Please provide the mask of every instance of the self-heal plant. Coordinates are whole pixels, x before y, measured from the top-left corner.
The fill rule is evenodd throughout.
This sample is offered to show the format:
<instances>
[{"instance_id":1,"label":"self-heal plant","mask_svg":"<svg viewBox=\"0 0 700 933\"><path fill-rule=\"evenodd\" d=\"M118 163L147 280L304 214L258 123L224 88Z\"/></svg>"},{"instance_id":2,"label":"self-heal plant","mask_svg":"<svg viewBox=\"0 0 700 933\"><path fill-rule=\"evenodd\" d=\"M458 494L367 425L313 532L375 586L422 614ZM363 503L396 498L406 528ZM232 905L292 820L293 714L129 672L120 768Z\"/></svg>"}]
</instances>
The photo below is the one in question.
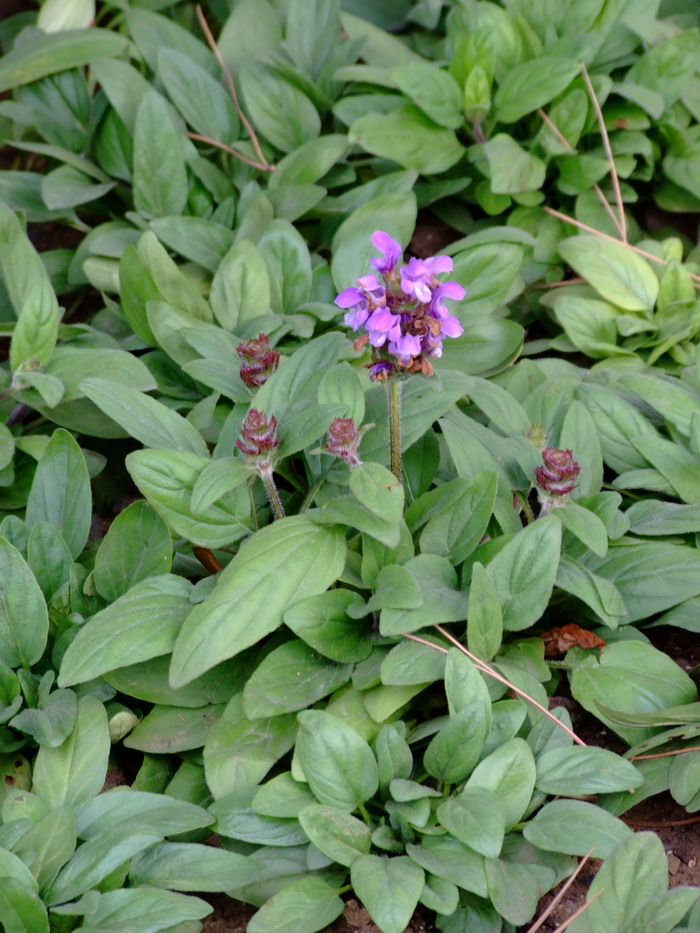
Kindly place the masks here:
<instances>
[{"instance_id":1,"label":"self-heal plant","mask_svg":"<svg viewBox=\"0 0 700 933\"><path fill-rule=\"evenodd\" d=\"M462 324L448 310L442 301L446 298L461 300L465 295L465 289L456 282L439 282L438 275L452 271L452 259L442 254L422 260L412 257L406 265L398 266L404 252L399 243L383 231L375 231L370 240L383 256L369 260L375 272L357 278L355 285L344 290L335 299L335 304L346 310L344 323L354 330L365 330L354 342L357 350L369 343L372 348L372 362L369 367L371 381L389 381L390 389L389 411L392 472L401 480L400 444L400 385L394 377L401 373L420 373L430 377L434 372L431 360L442 356L442 344L445 337L459 337L463 332Z\"/></svg>"},{"instance_id":2,"label":"self-heal plant","mask_svg":"<svg viewBox=\"0 0 700 933\"><path fill-rule=\"evenodd\" d=\"M235 442L236 447L242 452L246 460L258 473L264 485L276 519L286 517L273 476L274 454L281 441L276 437L277 419L252 407L248 412L241 427L241 435Z\"/></svg>"}]
</instances>

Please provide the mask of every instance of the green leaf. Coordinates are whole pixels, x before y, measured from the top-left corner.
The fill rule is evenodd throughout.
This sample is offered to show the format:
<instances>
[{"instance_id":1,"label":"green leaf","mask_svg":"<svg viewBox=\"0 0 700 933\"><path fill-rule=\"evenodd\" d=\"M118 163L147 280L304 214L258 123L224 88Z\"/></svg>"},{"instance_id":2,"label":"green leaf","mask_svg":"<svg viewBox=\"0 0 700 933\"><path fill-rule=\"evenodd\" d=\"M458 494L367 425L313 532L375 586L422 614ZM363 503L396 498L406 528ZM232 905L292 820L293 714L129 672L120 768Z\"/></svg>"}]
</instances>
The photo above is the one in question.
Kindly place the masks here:
<instances>
[{"instance_id":1,"label":"green leaf","mask_svg":"<svg viewBox=\"0 0 700 933\"><path fill-rule=\"evenodd\" d=\"M28 499L25 520L30 528L41 521L48 522L61 533L75 559L79 556L87 540L92 516L92 501L89 474L83 453L71 434L61 428L54 432L37 467Z\"/></svg>"},{"instance_id":2,"label":"green leaf","mask_svg":"<svg viewBox=\"0 0 700 933\"><path fill-rule=\"evenodd\" d=\"M27 545L27 560L45 596L47 603L51 603L52 599L57 592L70 578L73 558L62 536L53 526L43 522L39 522L32 528Z\"/></svg>"},{"instance_id":3,"label":"green leaf","mask_svg":"<svg viewBox=\"0 0 700 933\"><path fill-rule=\"evenodd\" d=\"M0 263L5 287L16 315L19 316L26 302L34 294L33 302L43 297L42 291L34 291L41 281L50 288L48 276L40 257L30 241L17 215L4 202L0 201Z\"/></svg>"},{"instance_id":4,"label":"green leaf","mask_svg":"<svg viewBox=\"0 0 700 933\"><path fill-rule=\"evenodd\" d=\"M240 488L222 496L216 502L194 515L190 504L195 485L202 472L211 461L186 451L168 450L141 450L129 454L126 459L126 465L136 484L152 505L174 532L201 546L213 548L229 545L250 532L244 521L247 517L249 506L246 494L245 499L239 498Z\"/></svg>"},{"instance_id":5,"label":"green leaf","mask_svg":"<svg viewBox=\"0 0 700 933\"><path fill-rule=\"evenodd\" d=\"M145 501L137 500L121 512L110 526L97 551L93 577L97 593L110 603L122 596L134 585L150 577L169 573L172 562L172 542L168 527L153 509Z\"/></svg>"},{"instance_id":6,"label":"green leaf","mask_svg":"<svg viewBox=\"0 0 700 933\"><path fill-rule=\"evenodd\" d=\"M237 790L256 786L280 757L288 752L294 743L296 731L296 718L293 714L250 720L244 715L242 694L237 694L231 700L222 715L209 732L204 749L204 763L207 782L214 797L218 799ZM269 814L274 815L292 815L288 814Z\"/></svg>"},{"instance_id":7,"label":"green leaf","mask_svg":"<svg viewBox=\"0 0 700 933\"><path fill-rule=\"evenodd\" d=\"M648 263L621 243L607 242L602 250L600 239L592 234L582 234L560 241L558 248L561 256L576 272L587 280L603 298L628 311L650 311L654 307L659 289L659 280Z\"/></svg>"},{"instance_id":8,"label":"green leaf","mask_svg":"<svg viewBox=\"0 0 700 933\"><path fill-rule=\"evenodd\" d=\"M222 703L198 708L166 706L155 706L149 713L124 740L124 746L152 754L176 753L201 748L205 742L208 734L225 707Z\"/></svg>"},{"instance_id":9,"label":"green leaf","mask_svg":"<svg viewBox=\"0 0 700 933\"><path fill-rule=\"evenodd\" d=\"M625 513L626 517L630 522L630 533L637 535L662 536L684 534L700 532L700 505L683 505L651 499L635 501Z\"/></svg>"},{"instance_id":10,"label":"green leaf","mask_svg":"<svg viewBox=\"0 0 700 933\"><path fill-rule=\"evenodd\" d=\"M42 278L31 288L19 310L18 320L13 333L10 348L10 363L13 370L17 370L26 362L35 360L42 366L46 365L52 357L57 339L60 313L57 300L48 278Z\"/></svg>"},{"instance_id":11,"label":"green leaf","mask_svg":"<svg viewBox=\"0 0 700 933\"><path fill-rule=\"evenodd\" d=\"M359 857L369 853L371 845L371 833L365 823L341 809L320 805L310 805L300 810L298 816L300 822L311 842L332 860L348 867Z\"/></svg>"},{"instance_id":12,"label":"green leaf","mask_svg":"<svg viewBox=\"0 0 700 933\"><path fill-rule=\"evenodd\" d=\"M657 469L673 488L684 502L694 506L700 504L700 480L697 475L700 464L700 458L695 456L681 446L657 437L632 438L632 443L651 465Z\"/></svg>"},{"instance_id":13,"label":"green leaf","mask_svg":"<svg viewBox=\"0 0 700 933\"><path fill-rule=\"evenodd\" d=\"M536 911L539 898L555 883L556 875L552 869L540 864L524 864L501 859L487 860L485 865L489 897L497 911L504 919L514 924L521 925L531 920Z\"/></svg>"},{"instance_id":14,"label":"green leaf","mask_svg":"<svg viewBox=\"0 0 700 933\"><path fill-rule=\"evenodd\" d=\"M324 134L318 138L311 140L290 153L278 162L268 184L269 189L274 190L280 187L313 184L321 180L343 157L349 147L349 143L345 135L337 134Z\"/></svg>"},{"instance_id":15,"label":"green leaf","mask_svg":"<svg viewBox=\"0 0 700 933\"><path fill-rule=\"evenodd\" d=\"M371 234L378 229L384 230L401 244L408 244L416 224L417 206L413 192L393 191L373 198L354 210L341 224L333 238L331 267L334 283L339 290L354 284L355 280L367 272L370 258L376 255L376 250L370 241Z\"/></svg>"},{"instance_id":16,"label":"green leaf","mask_svg":"<svg viewBox=\"0 0 700 933\"><path fill-rule=\"evenodd\" d=\"M221 261L212 281L210 300L216 321L224 328L231 331L242 327L249 321L268 313L271 305L270 281L266 263L257 246L249 240L243 239L235 243Z\"/></svg>"},{"instance_id":17,"label":"green leaf","mask_svg":"<svg viewBox=\"0 0 700 933\"><path fill-rule=\"evenodd\" d=\"M87 695L79 700L77 721L72 732L59 747L40 746L33 769L33 790L52 807L77 804L98 794L104 785L110 746L110 740L105 709L102 703L93 696Z\"/></svg>"},{"instance_id":18,"label":"green leaf","mask_svg":"<svg viewBox=\"0 0 700 933\"><path fill-rule=\"evenodd\" d=\"M274 66L262 61L247 61L240 72L240 84L248 113L257 131L282 152L289 153L318 136L320 132L320 120L318 112L309 98L298 88L281 76Z\"/></svg>"},{"instance_id":19,"label":"green leaf","mask_svg":"<svg viewBox=\"0 0 700 933\"><path fill-rule=\"evenodd\" d=\"M452 130L439 126L420 110L411 104L387 114L369 113L354 121L348 132L349 140L375 155L393 160L404 168L417 170L425 175L439 174L454 166L462 157L465 151Z\"/></svg>"},{"instance_id":20,"label":"green leaf","mask_svg":"<svg viewBox=\"0 0 700 933\"><path fill-rule=\"evenodd\" d=\"M317 398L320 405L327 404L339 404L345 407L342 417L352 417L358 427L363 422L365 408L364 393L364 385L358 372L346 360L329 369L325 372L318 387Z\"/></svg>"},{"instance_id":21,"label":"green leaf","mask_svg":"<svg viewBox=\"0 0 700 933\"><path fill-rule=\"evenodd\" d=\"M499 242L479 244L459 252L455 256L452 278L465 287L467 294L459 306L459 316L469 315L469 326L465 334L448 343L443 349L448 352L443 365L456 369L464 367L455 365L449 358L456 353L455 348L464 346L467 351L466 357L473 360L466 371L470 373L481 373L497 367L503 355L508 356L514 349L513 344L519 341L510 334L500 332L500 325L493 326L496 319L484 317L502 305L510 293L524 259L523 248L516 243Z\"/></svg>"},{"instance_id":22,"label":"green leaf","mask_svg":"<svg viewBox=\"0 0 700 933\"><path fill-rule=\"evenodd\" d=\"M173 651L171 682L174 686L183 685L216 664L255 643L280 625L283 612L298 600L323 592L341 574L345 558L345 541L338 528L317 526L302 515L280 520L256 533L244 546L220 575L212 595L203 603L195 608L184 624Z\"/></svg>"},{"instance_id":23,"label":"green leaf","mask_svg":"<svg viewBox=\"0 0 700 933\"><path fill-rule=\"evenodd\" d=\"M35 35L4 55L0 69L0 93L21 85L27 84L49 75L69 69L77 68L104 58L117 58L127 51L127 39L113 31L93 27L88 29L64 30L57 33Z\"/></svg>"},{"instance_id":24,"label":"green leaf","mask_svg":"<svg viewBox=\"0 0 700 933\"><path fill-rule=\"evenodd\" d=\"M643 783L643 776L632 764L611 751L601 748L573 746L554 748L544 752L537 760L537 789L549 794L586 795L636 789Z\"/></svg>"},{"instance_id":25,"label":"green leaf","mask_svg":"<svg viewBox=\"0 0 700 933\"><path fill-rule=\"evenodd\" d=\"M40 659L47 642L49 626L46 602L34 575L18 550L4 538L0 538L0 575L4 581L0 603L0 661L10 668L21 667L28 668Z\"/></svg>"},{"instance_id":26,"label":"green leaf","mask_svg":"<svg viewBox=\"0 0 700 933\"><path fill-rule=\"evenodd\" d=\"M696 71L700 45L697 32L691 28L654 45L639 56L625 75L625 83L631 82L653 90L661 94L668 108L675 103L686 89Z\"/></svg>"},{"instance_id":27,"label":"green leaf","mask_svg":"<svg viewBox=\"0 0 700 933\"><path fill-rule=\"evenodd\" d=\"M183 622L192 608L189 598L190 586L185 579L168 574L160 574L137 583L107 607L99 612L81 627L63 656L58 683L64 686L85 682L113 669L151 659L171 650Z\"/></svg>"},{"instance_id":28,"label":"green leaf","mask_svg":"<svg viewBox=\"0 0 700 933\"><path fill-rule=\"evenodd\" d=\"M158 54L158 74L164 84L168 94L184 118L196 132L222 143L230 144L237 139L239 128L239 120L230 97L219 82L213 78L202 66L182 52L166 46L161 48Z\"/></svg>"},{"instance_id":29,"label":"green leaf","mask_svg":"<svg viewBox=\"0 0 700 933\"><path fill-rule=\"evenodd\" d=\"M406 562L401 569L403 577L413 578L418 585L422 598L422 604L417 607L405 607L405 597L401 606L383 606L380 618L380 630L383 635L395 635L415 631L428 625L464 620L467 608L464 594L456 589L456 574L449 561L445 558L431 554L422 554ZM379 574L383 581L385 569ZM411 584L411 595L415 590Z\"/></svg>"},{"instance_id":30,"label":"green leaf","mask_svg":"<svg viewBox=\"0 0 700 933\"><path fill-rule=\"evenodd\" d=\"M593 858L608 858L618 844L631 834L629 827L616 817L591 803L581 800L555 800L546 804L524 827L523 834L529 842L541 849L584 857L591 849Z\"/></svg>"},{"instance_id":31,"label":"green leaf","mask_svg":"<svg viewBox=\"0 0 700 933\"><path fill-rule=\"evenodd\" d=\"M150 933L171 927L184 933L188 930L187 922L199 920L211 912L211 906L205 901L199 898L151 888L131 888L91 894L95 905L85 912L83 926L89 929L104 930L117 930L119 925L133 933ZM173 927L173 923L177 923L179 927Z\"/></svg>"},{"instance_id":32,"label":"green leaf","mask_svg":"<svg viewBox=\"0 0 700 933\"><path fill-rule=\"evenodd\" d=\"M73 691L65 690L54 690L49 696L42 708L26 708L8 722L10 726L31 736L39 745L51 747L55 747L61 744L72 730L75 724L77 713L77 700Z\"/></svg>"},{"instance_id":33,"label":"green leaf","mask_svg":"<svg viewBox=\"0 0 700 933\"><path fill-rule=\"evenodd\" d=\"M368 744L347 724L330 713L318 710L307 710L298 714L299 730L296 749L303 772L314 794L321 803L346 811L351 811L374 795L378 786L378 770L376 760Z\"/></svg>"},{"instance_id":34,"label":"green leaf","mask_svg":"<svg viewBox=\"0 0 700 933\"><path fill-rule=\"evenodd\" d=\"M101 833L79 847L68 863L62 868L57 877L45 893L44 900L50 907L76 898L98 884L123 864L141 851L161 841L162 837L159 833L149 830L140 830L132 826L114 828L108 831Z\"/></svg>"},{"instance_id":35,"label":"green leaf","mask_svg":"<svg viewBox=\"0 0 700 933\"><path fill-rule=\"evenodd\" d=\"M560 506L553 508L551 514L560 521L564 528L573 534L588 548L601 558L606 556L608 548L608 536L606 527L603 522L595 513L572 500L565 502Z\"/></svg>"},{"instance_id":36,"label":"green leaf","mask_svg":"<svg viewBox=\"0 0 700 933\"><path fill-rule=\"evenodd\" d=\"M208 462L194 484L190 501L192 512L196 514L203 514L219 499L231 490L236 488L251 477L251 471L249 467L238 459L231 457L224 457Z\"/></svg>"},{"instance_id":37,"label":"green leaf","mask_svg":"<svg viewBox=\"0 0 700 933\"><path fill-rule=\"evenodd\" d=\"M406 844L406 852L412 860L429 872L455 884L462 889L483 897L487 897L487 889L484 857L450 836L426 836L421 840L421 845Z\"/></svg>"},{"instance_id":38,"label":"green leaf","mask_svg":"<svg viewBox=\"0 0 700 933\"><path fill-rule=\"evenodd\" d=\"M302 639L312 648L331 660L345 663L362 660L369 655L371 647L366 630L348 616L347 610L350 605L361 605L361 599L357 593L345 589L337 588L320 595L301 600L283 613L283 621L298 637Z\"/></svg>"},{"instance_id":39,"label":"green leaf","mask_svg":"<svg viewBox=\"0 0 700 933\"><path fill-rule=\"evenodd\" d=\"M527 114L543 106L563 92L581 70L581 64L574 59L543 56L518 64L509 70L506 76L499 86L494 99L497 120L513 124Z\"/></svg>"},{"instance_id":40,"label":"green leaf","mask_svg":"<svg viewBox=\"0 0 700 933\"><path fill-rule=\"evenodd\" d=\"M540 618L548 604L556 578L561 542L561 525L551 516L546 516L516 534L488 564L487 570L499 599L503 615L503 628L509 631L518 631L530 626Z\"/></svg>"},{"instance_id":41,"label":"green leaf","mask_svg":"<svg viewBox=\"0 0 700 933\"><path fill-rule=\"evenodd\" d=\"M508 134L497 134L481 147L487 160L491 182L490 189L494 194L509 194L537 190L543 185L547 166L541 159L527 152Z\"/></svg>"},{"instance_id":42,"label":"green leaf","mask_svg":"<svg viewBox=\"0 0 700 933\"><path fill-rule=\"evenodd\" d=\"M587 899L589 906L569 927L570 933L617 933L622 929L637 929L633 923L647 903L656 901L666 892L668 881L668 864L663 845L658 837L653 832L637 832L622 841L613 853L604 863L591 885ZM602 893L591 903L592 899L602 889Z\"/></svg>"},{"instance_id":43,"label":"green leaf","mask_svg":"<svg viewBox=\"0 0 700 933\"><path fill-rule=\"evenodd\" d=\"M424 872L415 862L404 856L386 858L373 855L363 855L353 862L351 869L351 881L355 892L369 912L372 918L379 926L384 933L403 933L407 926L420 897L424 882Z\"/></svg>"},{"instance_id":44,"label":"green leaf","mask_svg":"<svg viewBox=\"0 0 700 933\"><path fill-rule=\"evenodd\" d=\"M195 843L178 843L168 842L153 846L137 855L131 862L129 873L132 883L184 891L221 892L250 883L260 870L260 863L241 854Z\"/></svg>"},{"instance_id":45,"label":"green leaf","mask_svg":"<svg viewBox=\"0 0 700 933\"><path fill-rule=\"evenodd\" d=\"M197 263L212 273L216 272L222 260L233 243L234 235L228 228L219 223L199 217L179 216L164 216L152 219L149 226L156 234L161 242L187 259Z\"/></svg>"},{"instance_id":46,"label":"green leaf","mask_svg":"<svg viewBox=\"0 0 700 933\"><path fill-rule=\"evenodd\" d=\"M563 556L557 569L556 586L575 596L587 604L604 624L614 629L627 620L627 612L621 596L615 585L608 580L592 572L582 564Z\"/></svg>"},{"instance_id":47,"label":"green leaf","mask_svg":"<svg viewBox=\"0 0 700 933\"><path fill-rule=\"evenodd\" d=\"M301 811L315 804L315 799L305 782L296 781L289 772L282 772L266 782L256 791L252 801L252 806L255 812L264 816L287 818L297 818ZM338 815L340 811L333 810L333 815Z\"/></svg>"},{"instance_id":48,"label":"green leaf","mask_svg":"<svg viewBox=\"0 0 700 933\"><path fill-rule=\"evenodd\" d=\"M23 885L15 877L3 877L0 892L0 914L3 919L3 927L6 933L48 933L49 929L48 917L45 906L37 894Z\"/></svg>"},{"instance_id":49,"label":"green leaf","mask_svg":"<svg viewBox=\"0 0 700 933\"><path fill-rule=\"evenodd\" d=\"M464 125L464 114L462 108L462 96L459 85L449 73L427 62L410 62L393 69L390 75L404 94L408 97L434 122L449 129L458 129Z\"/></svg>"},{"instance_id":50,"label":"green leaf","mask_svg":"<svg viewBox=\"0 0 700 933\"><path fill-rule=\"evenodd\" d=\"M590 557L586 562L588 570L614 583L622 598L631 623L648 618L690 598L700 595L700 556L694 548L658 542L648 542L610 549L604 559Z\"/></svg>"},{"instance_id":51,"label":"green leaf","mask_svg":"<svg viewBox=\"0 0 700 933\"><path fill-rule=\"evenodd\" d=\"M502 611L497 592L488 571L478 561L473 564L467 613L467 638L470 651L481 659L487 661L494 657L501 646L503 627Z\"/></svg>"},{"instance_id":52,"label":"green leaf","mask_svg":"<svg viewBox=\"0 0 700 933\"><path fill-rule=\"evenodd\" d=\"M602 714L598 704L626 713L649 712L691 702L695 699L695 688L690 678L674 661L650 645L635 641L611 643L602 651L598 660L587 655L586 663L571 672L570 681L573 696L586 709L595 715L631 744L641 741L654 733L655 729L640 729L621 726Z\"/></svg>"},{"instance_id":53,"label":"green leaf","mask_svg":"<svg viewBox=\"0 0 700 933\"><path fill-rule=\"evenodd\" d=\"M471 483L465 483L463 492L456 501L451 502L436 510L429 519L420 537L420 546L423 553L428 552L449 558L456 567L473 552L483 537L491 517L495 503L497 490L497 477L495 473L483 472L475 477Z\"/></svg>"},{"instance_id":54,"label":"green leaf","mask_svg":"<svg viewBox=\"0 0 700 933\"><path fill-rule=\"evenodd\" d=\"M247 928L248 933L314 933L330 924L343 912L344 904L333 887L319 877L310 876L293 881L284 887L264 904L248 923Z\"/></svg>"},{"instance_id":55,"label":"green leaf","mask_svg":"<svg viewBox=\"0 0 700 933\"><path fill-rule=\"evenodd\" d=\"M536 767L532 752L526 742L520 738L513 738L501 745L476 766L464 790L483 788L495 794L504 810L505 816L505 829L509 829L522 818L530 802L535 785Z\"/></svg>"},{"instance_id":56,"label":"green leaf","mask_svg":"<svg viewBox=\"0 0 700 933\"><path fill-rule=\"evenodd\" d=\"M147 447L187 451L204 457L208 455L207 447L201 435L189 422L175 411L140 391L103 379L90 378L81 383L81 389L95 404L133 436Z\"/></svg>"},{"instance_id":57,"label":"green leaf","mask_svg":"<svg viewBox=\"0 0 700 933\"><path fill-rule=\"evenodd\" d=\"M277 715L302 709L311 706L349 680L353 667L348 664L338 664L316 653L301 640L295 639L274 649L262 660L245 686L243 693L245 715L252 719Z\"/></svg>"},{"instance_id":58,"label":"green leaf","mask_svg":"<svg viewBox=\"0 0 700 933\"><path fill-rule=\"evenodd\" d=\"M160 94L150 90L143 98L137 111L134 132L134 152L133 187L135 208L146 217L159 217L182 214L187 201L188 188L180 134L174 125L167 104Z\"/></svg>"},{"instance_id":59,"label":"green leaf","mask_svg":"<svg viewBox=\"0 0 700 933\"><path fill-rule=\"evenodd\" d=\"M437 815L440 822L453 836L470 848L488 858L497 858L502 848L505 830L505 813L497 797L488 789L481 787L468 787L458 796L447 799L438 806Z\"/></svg>"},{"instance_id":60,"label":"green leaf","mask_svg":"<svg viewBox=\"0 0 700 933\"><path fill-rule=\"evenodd\" d=\"M125 788L113 788L109 794L100 794L83 802L76 807L77 830L81 839L90 839L114 827L127 823L167 835L174 835L209 826L214 822L214 817L205 809L183 800L179 800L167 794L157 794Z\"/></svg>"},{"instance_id":61,"label":"green leaf","mask_svg":"<svg viewBox=\"0 0 700 933\"><path fill-rule=\"evenodd\" d=\"M476 709L469 708L461 710L450 717L431 740L424 754L423 762L426 771L433 777L445 784L458 783L465 780L478 760L488 733L488 725L483 714L475 715L475 711L482 712L477 705Z\"/></svg>"},{"instance_id":62,"label":"green leaf","mask_svg":"<svg viewBox=\"0 0 700 933\"><path fill-rule=\"evenodd\" d=\"M270 306L273 313L282 314L292 314L309 299L312 279L311 261L308 248L303 238L292 224L282 219L276 219L268 226L259 242L258 247L268 269L270 285Z\"/></svg>"},{"instance_id":63,"label":"green leaf","mask_svg":"<svg viewBox=\"0 0 700 933\"><path fill-rule=\"evenodd\" d=\"M60 868L70 859L76 849L76 820L72 809L66 805L50 811L38 820L24 833L15 850L20 857L31 855L32 872L43 892L53 881Z\"/></svg>"}]
</instances>

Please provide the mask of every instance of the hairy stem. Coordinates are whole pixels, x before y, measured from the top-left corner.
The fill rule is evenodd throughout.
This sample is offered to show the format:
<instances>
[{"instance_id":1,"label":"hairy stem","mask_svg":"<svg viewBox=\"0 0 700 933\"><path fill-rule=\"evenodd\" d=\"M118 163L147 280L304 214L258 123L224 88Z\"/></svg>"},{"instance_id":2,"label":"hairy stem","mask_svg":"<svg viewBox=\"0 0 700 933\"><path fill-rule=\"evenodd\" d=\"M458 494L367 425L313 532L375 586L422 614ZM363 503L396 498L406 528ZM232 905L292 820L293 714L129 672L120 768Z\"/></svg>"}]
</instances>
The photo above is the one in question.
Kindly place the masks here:
<instances>
[{"instance_id":1,"label":"hairy stem","mask_svg":"<svg viewBox=\"0 0 700 933\"><path fill-rule=\"evenodd\" d=\"M275 520L280 519L285 517L285 512L274 480L272 468L267 464L261 464L258 468L259 474L265 487L268 498L273 511Z\"/></svg>"},{"instance_id":2,"label":"hairy stem","mask_svg":"<svg viewBox=\"0 0 700 933\"><path fill-rule=\"evenodd\" d=\"M392 378L388 381L389 399L389 419L390 453L391 470L397 478L398 482L402 483L401 468L401 382L396 378Z\"/></svg>"}]
</instances>

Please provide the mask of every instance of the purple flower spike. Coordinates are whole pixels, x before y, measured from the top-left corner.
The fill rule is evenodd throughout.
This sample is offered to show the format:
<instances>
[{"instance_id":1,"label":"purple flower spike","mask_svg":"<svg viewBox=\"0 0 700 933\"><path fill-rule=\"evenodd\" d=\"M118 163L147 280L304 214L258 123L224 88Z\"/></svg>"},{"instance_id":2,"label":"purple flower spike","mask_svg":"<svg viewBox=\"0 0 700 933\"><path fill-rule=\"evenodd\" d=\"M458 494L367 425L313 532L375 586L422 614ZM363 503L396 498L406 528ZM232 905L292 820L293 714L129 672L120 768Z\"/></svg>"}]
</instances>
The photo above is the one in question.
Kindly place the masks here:
<instances>
[{"instance_id":1,"label":"purple flower spike","mask_svg":"<svg viewBox=\"0 0 700 933\"><path fill-rule=\"evenodd\" d=\"M386 233L382 231L375 231L370 238L372 245L382 253L382 258L374 258L370 259L370 265L382 275L386 277L393 271L402 257L403 253L401 245Z\"/></svg>"},{"instance_id":2,"label":"purple flower spike","mask_svg":"<svg viewBox=\"0 0 700 933\"><path fill-rule=\"evenodd\" d=\"M370 241L382 254L382 258L374 258L369 261L375 272L356 278L355 286L342 291L334 302L346 311L345 324L361 332L354 343L357 353L369 343L371 349L370 380L382 381L403 372L432 376L431 358L439 358L442 354L442 341L447 337L457 337L464 332L461 323L443 304L444 299L462 300L466 291L456 282L440 282L438 276L452 271L453 260L445 254L424 259L412 258L404 265L397 266L403 256L400 244L383 231L375 231Z\"/></svg>"}]
</instances>

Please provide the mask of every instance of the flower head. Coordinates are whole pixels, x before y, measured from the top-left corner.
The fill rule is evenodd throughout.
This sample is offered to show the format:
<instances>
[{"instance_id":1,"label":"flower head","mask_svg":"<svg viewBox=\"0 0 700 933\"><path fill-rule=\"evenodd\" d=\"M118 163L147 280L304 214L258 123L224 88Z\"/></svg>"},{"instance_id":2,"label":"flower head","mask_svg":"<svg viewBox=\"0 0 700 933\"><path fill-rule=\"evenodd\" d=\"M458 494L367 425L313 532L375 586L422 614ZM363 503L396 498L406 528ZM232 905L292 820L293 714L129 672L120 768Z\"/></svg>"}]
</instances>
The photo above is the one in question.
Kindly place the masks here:
<instances>
[{"instance_id":1,"label":"flower head","mask_svg":"<svg viewBox=\"0 0 700 933\"><path fill-rule=\"evenodd\" d=\"M268 337L261 332L257 338L252 338L243 342L236 347L236 351L241 361L240 373L241 379L246 385L252 388L256 388L264 384L272 373L278 368L280 353L270 347Z\"/></svg>"},{"instance_id":2,"label":"flower head","mask_svg":"<svg viewBox=\"0 0 700 933\"><path fill-rule=\"evenodd\" d=\"M341 458L352 467L362 463L357 453L357 448L364 430L358 429L352 418L335 418L328 430L326 441L322 449Z\"/></svg>"},{"instance_id":3,"label":"flower head","mask_svg":"<svg viewBox=\"0 0 700 933\"><path fill-rule=\"evenodd\" d=\"M344 318L346 325L354 330L364 329L364 333L356 340L356 349L368 342L372 346L371 380L383 380L401 370L432 375L430 359L441 357L443 340L447 337L458 337L463 331L462 325L443 303L443 299L462 300L466 291L456 282L440 282L437 276L452 270L452 258L442 255L423 259L411 258L407 264L399 267L402 251L399 243L382 231L375 231L371 238L372 244L382 253L382 257L370 259L370 263L378 274L368 274L357 279L355 285L341 292L335 300L336 305L347 310Z\"/></svg>"},{"instance_id":4,"label":"flower head","mask_svg":"<svg viewBox=\"0 0 700 933\"><path fill-rule=\"evenodd\" d=\"M268 459L270 454L279 446L280 440L276 438L277 420L274 416L269 416L265 413L251 407L241 427L241 437L234 442L236 446L247 458Z\"/></svg>"},{"instance_id":5,"label":"flower head","mask_svg":"<svg viewBox=\"0 0 700 933\"><path fill-rule=\"evenodd\" d=\"M572 492L576 485L576 480L580 471L580 466L574 458L571 450L552 447L547 447L542 452L542 464L535 469L536 480L541 490L547 495L550 500L556 500L552 504L562 503L565 496Z\"/></svg>"}]
</instances>

